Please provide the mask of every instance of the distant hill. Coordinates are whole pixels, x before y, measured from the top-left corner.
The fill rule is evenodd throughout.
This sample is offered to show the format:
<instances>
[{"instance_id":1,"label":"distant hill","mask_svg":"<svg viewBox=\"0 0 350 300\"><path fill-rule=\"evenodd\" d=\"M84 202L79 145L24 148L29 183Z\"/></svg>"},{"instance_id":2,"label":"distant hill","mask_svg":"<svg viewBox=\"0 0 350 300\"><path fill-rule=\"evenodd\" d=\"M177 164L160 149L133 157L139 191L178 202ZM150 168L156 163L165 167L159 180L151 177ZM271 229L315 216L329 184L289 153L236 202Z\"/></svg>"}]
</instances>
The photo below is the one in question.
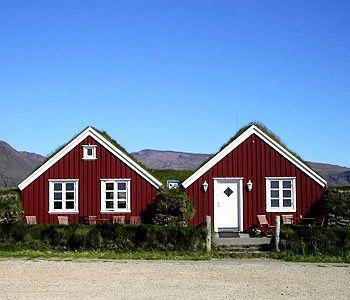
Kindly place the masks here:
<instances>
[{"instance_id":1,"label":"distant hill","mask_svg":"<svg viewBox=\"0 0 350 300\"><path fill-rule=\"evenodd\" d=\"M36 168L46 158L38 154L24 151L17 151L4 141L0 141L0 189L16 188L18 184ZM180 152L174 151L165 151L146 149L131 154L134 158L144 164L146 167L157 170L194 170L213 155L209 154ZM309 166L322 175L327 181L330 186L350 186L350 168L329 164L312 162L308 162ZM180 172L183 178L189 172Z\"/></svg>"},{"instance_id":2,"label":"distant hill","mask_svg":"<svg viewBox=\"0 0 350 300\"><path fill-rule=\"evenodd\" d=\"M163 169L186 170L193 170L197 168L212 155L210 154L203 154L169 151L163 151L147 149L148 150L142 150L138 152L131 153L135 158L151 169ZM329 186L350 186L350 168L336 165L312 162L307 162L310 167L324 177L327 181Z\"/></svg>"},{"instance_id":3,"label":"distant hill","mask_svg":"<svg viewBox=\"0 0 350 300\"><path fill-rule=\"evenodd\" d=\"M153 169L162 169L185 170L194 170L207 159L211 156L210 154L188 153L184 152L168 151L164 151L147 149L136 152L130 154L137 160L141 162L146 166Z\"/></svg>"},{"instance_id":4,"label":"distant hill","mask_svg":"<svg viewBox=\"0 0 350 300\"><path fill-rule=\"evenodd\" d=\"M3 141L0 141L0 189L16 188L18 184L27 176L41 163L44 158L43 156L33 153L21 151L18 151L13 148L7 143Z\"/></svg>"}]
</instances>

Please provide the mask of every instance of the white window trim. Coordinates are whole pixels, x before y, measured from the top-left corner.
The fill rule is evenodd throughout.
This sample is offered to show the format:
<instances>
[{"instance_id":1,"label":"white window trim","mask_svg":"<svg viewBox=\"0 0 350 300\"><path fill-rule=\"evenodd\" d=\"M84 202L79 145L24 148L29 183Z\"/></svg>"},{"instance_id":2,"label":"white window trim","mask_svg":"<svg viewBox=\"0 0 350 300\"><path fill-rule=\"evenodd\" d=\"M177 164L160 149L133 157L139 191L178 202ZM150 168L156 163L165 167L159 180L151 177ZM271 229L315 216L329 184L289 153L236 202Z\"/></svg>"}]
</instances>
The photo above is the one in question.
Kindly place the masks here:
<instances>
[{"instance_id":1,"label":"white window trim","mask_svg":"<svg viewBox=\"0 0 350 300\"><path fill-rule=\"evenodd\" d=\"M280 213L289 212L296 212L296 187L296 177L266 177L266 212L276 212ZM292 206L290 207L271 207L271 202L270 181L272 180L291 180L292 182ZM281 195L279 199L282 199Z\"/></svg>"},{"instance_id":2,"label":"white window trim","mask_svg":"<svg viewBox=\"0 0 350 300\"><path fill-rule=\"evenodd\" d=\"M101 208L100 212L106 214L111 213L109 214L124 213L131 213L131 183L130 185L131 179L129 178L112 178L108 179L100 179L101 185L100 183L101 189ZM117 183L124 182L125 182L127 187L127 191L126 208L120 209L118 209L116 204L117 200L115 198L114 200L115 204L114 206L114 210L110 210L106 209L106 204L105 193L106 195L105 184L109 182Z\"/></svg>"},{"instance_id":3,"label":"white window trim","mask_svg":"<svg viewBox=\"0 0 350 300\"><path fill-rule=\"evenodd\" d=\"M97 159L96 152L97 145L82 145L83 151L83 155L82 159L85 160L95 160ZM88 149L92 149L93 153L90 157L87 153L87 151Z\"/></svg>"},{"instance_id":4,"label":"white window trim","mask_svg":"<svg viewBox=\"0 0 350 300\"><path fill-rule=\"evenodd\" d=\"M79 213L78 205L79 201L79 179L49 179L49 209L48 213L51 214L75 214ZM62 183L69 182L74 182L75 184L75 208L73 209L63 209L57 210L59 209L54 209L54 183L58 183L58 182Z\"/></svg>"}]
</instances>

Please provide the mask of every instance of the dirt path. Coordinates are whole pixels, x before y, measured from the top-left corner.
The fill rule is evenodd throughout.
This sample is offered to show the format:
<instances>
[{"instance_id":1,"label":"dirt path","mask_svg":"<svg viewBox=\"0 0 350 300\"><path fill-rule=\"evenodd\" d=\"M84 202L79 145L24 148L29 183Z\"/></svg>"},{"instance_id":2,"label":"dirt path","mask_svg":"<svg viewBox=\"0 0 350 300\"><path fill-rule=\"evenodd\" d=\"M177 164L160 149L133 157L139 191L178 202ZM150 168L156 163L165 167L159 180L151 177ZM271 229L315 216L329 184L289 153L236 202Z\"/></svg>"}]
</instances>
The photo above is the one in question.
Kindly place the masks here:
<instances>
[{"instance_id":1,"label":"dirt path","mask_svg":"<svg viewBox=\"0 0 350 300\"><path fill-rule=\"evenodd\" d=\"M0 285L1 299L62 299L66 298L85 299L150 299L154 298L163 299L259 299L283 298L314 299L350 299L350 265L342 264L324 264L290 263L272 260L231 260L209 261L109 261L90 260L68 261L36 260L0 260Z\"/></svg>"}]
</instances>

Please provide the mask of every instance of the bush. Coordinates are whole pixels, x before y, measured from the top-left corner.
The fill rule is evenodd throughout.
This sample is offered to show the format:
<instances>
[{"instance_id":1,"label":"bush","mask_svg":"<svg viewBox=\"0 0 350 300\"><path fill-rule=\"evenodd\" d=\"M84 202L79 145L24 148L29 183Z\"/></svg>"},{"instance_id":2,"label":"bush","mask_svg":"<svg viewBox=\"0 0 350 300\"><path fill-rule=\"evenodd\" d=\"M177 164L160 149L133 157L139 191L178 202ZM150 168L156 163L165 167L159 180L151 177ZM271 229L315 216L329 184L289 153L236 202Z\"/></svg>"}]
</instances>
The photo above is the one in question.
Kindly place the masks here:
<instances>
[{"instance_id":1,"label":"bush","mask_svg":"<svg viewBox=\"0 0 350 300\"><path fill-rule=\"evenodd\" d=\"M328 225L346 226L350 226L350 192L346 190L339 190L334 188L330 188L325 191L323 195L322 199L325 204L327 212L328 218Z\"/></svg>"},{"instance_id":2,"label":"bush","mask_svg":"<svg viewBox=\"0 0 350 300\"><path fill-rule=\"evenodd\" d=\"M328 212L332 213L336 216L342 216L340 217L350 218L350 192L346 191L342 191L334 189L327 189L324 193L323 198L327 206Z\"/></svg>"},{"instance_id":3,"label":"bush","mask_svg":"<svg viewBox=\"0 0 350 300\"><path fill-rule=\"evenodd\" d=\"M338 227L334 226L327 228L323 228L316 226L281 226L281 248L289 251L294 254L309 255L315 255L322 254L334 256L340 256L350 251L350 227Z\"/></svg>"},{"instance_id":4,"label":"bush","mask_svg":"<svg viewBox=\"0 0 350 300\"><path fill-rule=\"evenodd\" d=\"M171 226L180 225L185 226L194 215L195 210L194 205L187 195L186 191L181 188L174 189L164 189L159 192L156 199L148 208L145 213L143 217L145 223L149 223L161 225L173 225Z\"/></svg>"},{"instance_id":5,"label":"bush","mask_svg":"<svg viewBox=\"0 0 350 300\"><path fill-rule=\"evenodd\" d=\"M0 223L16 221L21 220L23 217L23 210L20 195L18 191L19 190L7 190L3 191L0 191Z\"/></svg>"},{"instance_id":6,"label":"bush","mask_svg":"<svg viewBox=\"0 0 350 300\"><path fill-rule=\"evenodd\" d=\"M183 251L200 251L205 250L205 245L206 231L205 226L195 227L182 227L150 225L132 225L110 224L87 225L75 224L66 226L41 224L37 225L29 225L22 222L17 222L13 223L0 224L0 245L4 247L9 245L33 250L42 249L85 250L91 250L96 249L121 251L153 250L168 251L174 250Z\"/></svg>"}]
</instances>

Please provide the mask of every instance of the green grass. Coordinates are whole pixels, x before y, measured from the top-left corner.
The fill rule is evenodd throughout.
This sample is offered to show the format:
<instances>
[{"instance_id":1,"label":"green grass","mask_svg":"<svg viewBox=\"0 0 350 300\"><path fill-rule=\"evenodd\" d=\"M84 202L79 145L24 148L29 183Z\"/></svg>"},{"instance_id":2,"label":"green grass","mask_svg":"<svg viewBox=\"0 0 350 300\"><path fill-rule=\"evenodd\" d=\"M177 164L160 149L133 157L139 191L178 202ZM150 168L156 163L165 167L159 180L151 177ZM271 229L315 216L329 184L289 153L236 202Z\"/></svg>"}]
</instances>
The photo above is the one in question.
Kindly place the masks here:
<instances>
[{"instance_id":1,"label":"green grass","mask_svg":"<svg viewBox=\"0 0 350 300\"><path fill-rule=\"evenodd\" d=\"M271 252L271 258L282 260L290 262L300 262L321 263L350 263L350 252L345 253L341 256L333 256L321 254L315 255L302 255L294 254L290 252L283 252L279 253L275 252Z\"/></svg>"},{"instance_id":2,"label":"green grass","mask_svg":"<svg viewBox=\"0 0 350 300\"><path fill-rule=\"evenodd\" d=\"M339 187L334 187L335 190L341 191L345 191L350 192L350 186L337 186Z\"/></svg>"},{"instance_id":3,"label":"green grass","mask_svg":"<svg viewBox=\"0 0 350 300\"><path fill-rule=\"evenodd\" d=\"M183 181L190 176L189 175L194 171L192 170L161 170L149 169L148 171L162 183L165 188L166 184L166 181L170 179L174 179L182 181Z\"/></svg>"},{"instance_id":4,"label":"green grass","mask_svg":"<svg viewBox=\"0 0 350 300\"><path fill-rule=\"evenodd\" d=\"M193 260L208 260L212 258L212 253L200 252L196 253L192 252L178 252L146 251L124 252L117 252L109 250L99 251L69 251L47 250L14 249L12 250L0 250L0 258L22 258L33 259L37 258L52 259L65 259L63 260L72 259L109 259L122 260L126 259L137 260Z\"/></svg>"},{"instance_id":5,"label":"green grass","mask_svg":"<svg viewBox=\"0 0 350 300\"><path fill-rule=\"evenodd\" d=\"M14 194L19 195L20 193L19 189L8 189L4 190L0 190L0 196L3 195Z\"/></svg>"},{"instance_id":6,"label":"green grass","mask_svg":"<svg viewBox=\"0 0 350 300\"><path fill-rule=\"evenodd\" d=\"M19 258L34 259L38 258L45 259L51 259L72 260L79 259L124 260L187 260L191 261L219 259L214 253L173 251L169 252L157 251L145 251L123 252L118 252L109 250L99 251L81 251L38 250L18 249L2 249L0 252L0 258ZM342 256L314 255L298 255L287 252L275 253L277 252L271 252L265 257L268 258L282 260L290 262L328 263L350 263L350 252L346 253ZM253 256L236 256L232 259L243 259L256 258Z\"/></svg>"}]
</instances>

